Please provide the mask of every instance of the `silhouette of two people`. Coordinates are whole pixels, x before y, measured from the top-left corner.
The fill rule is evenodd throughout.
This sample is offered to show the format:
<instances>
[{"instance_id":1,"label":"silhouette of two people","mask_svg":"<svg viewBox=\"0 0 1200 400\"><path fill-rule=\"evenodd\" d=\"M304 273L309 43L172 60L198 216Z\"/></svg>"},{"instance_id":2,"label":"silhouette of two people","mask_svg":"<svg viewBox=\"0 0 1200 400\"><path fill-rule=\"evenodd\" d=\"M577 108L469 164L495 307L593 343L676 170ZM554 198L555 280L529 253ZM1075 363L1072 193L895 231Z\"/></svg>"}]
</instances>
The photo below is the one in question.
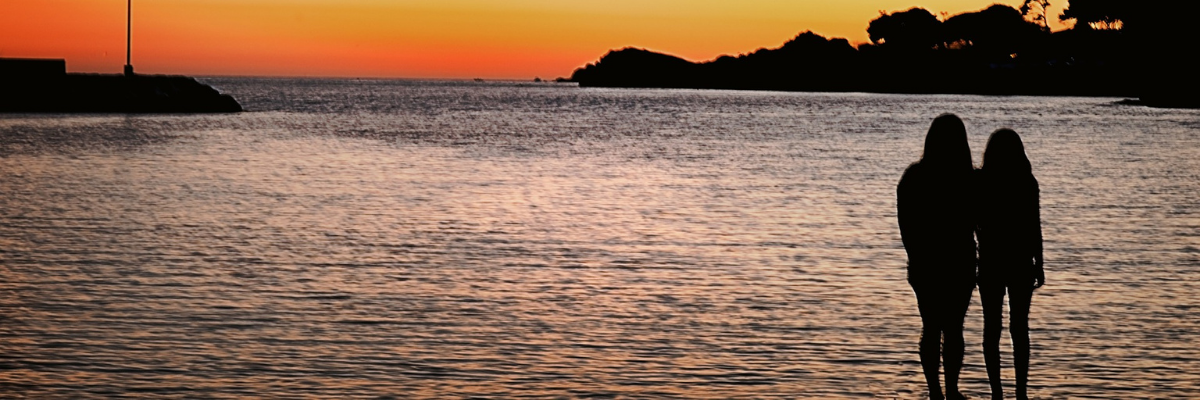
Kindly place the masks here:
<instances>
[{"instance_id":1,"label":"silhouette of two people","mask_svg":"<svg viewBox=\"0 0 1200 400\"><path fill-rule=\"evenodd\" d=\"M983 166L978 170L974 169L964 124L956 115L944 114L934 120L927 135L921 159L906 169L897 188L898 217L902 238L908 257L908 280L916 296L922 322L919 355L931 399L963 399L958 387L964 352L963 328L965 315L975 287L980 287L985 319L984 352L993 399L1003 398L999 368L999 345L1003 300L1007 293L1010 303L1010 331L1013 339L1018 398L1025 398L1029 355L1028 314L1033 290L1043 284L1038 188L1019 137L1012 130L1002 129L992 134L985 151ZM945 393L939 383L939 365L945 369Z\"/></svg>"}]
</instances>

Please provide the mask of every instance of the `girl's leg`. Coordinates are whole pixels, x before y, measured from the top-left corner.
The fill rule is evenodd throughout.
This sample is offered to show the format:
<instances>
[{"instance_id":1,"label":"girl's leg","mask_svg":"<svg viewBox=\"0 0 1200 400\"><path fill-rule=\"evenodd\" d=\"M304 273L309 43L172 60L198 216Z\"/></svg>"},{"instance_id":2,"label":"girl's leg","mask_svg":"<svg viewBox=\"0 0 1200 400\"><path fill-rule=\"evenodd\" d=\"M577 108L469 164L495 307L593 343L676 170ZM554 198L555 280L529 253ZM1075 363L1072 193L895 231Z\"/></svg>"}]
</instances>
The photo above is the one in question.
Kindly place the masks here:
<instances>
[{"instance_id":1,"label":"girl's leg","mask_svg":"<svg viewBox=\"0 0 1200 400\"><path fill-rule=\"evenodd\" d=\"M974 282L960 282L957 287L946 287L947 295L944 299L942 322L943 338L943 361L946 378L946 397L952 399L959 399L963 398L958 389L958 382L965 351L964 347L963 328L965 316L974 290Z\"/></svg>"},{"instance_id":2,"label":"girl's leg","mask_svg":"<svg viewBox=\"0 0 1200 400\"><path fill-rule=\"evenodd\" d=\"M989 284L981 284L979 288L984 318L983 349L984 357L993 400L1003 399L999 343L1002 329L1002 318L1005 293L1005 287L1001 285Z\"/></svg>"},{"instance_id":3,"label":"girl's leg","mask_svg":"<svg viewBox=\"0 0 1200 400\"><path fill-rule=\"evenodd\" d=\"M1027 387L1030 352L1030 346L1028 318L1033 290L1028 284L1023 285L1013 285L1009 290L1010 335L1013 343L1014 361L1014 366L1016 370L1016 390L1017 398L1023 400L1027 398Z\"/></svg>"},{"instance_id":4,"label":"girl's leg","mask_svg":"<svg viewBox=\"0 0 1200 400\"><path fill-rule=\"evenodd\" d=\"M940 386L939 372L940 344L941 334L938 318L939 299L937 295L937 288L923 288L913 284L913 289L916 294L918 306L922 321L922 330L919 345L919 356L931 399L936 400L943 400L944 396Z\"/></svg>"}]
</instances>

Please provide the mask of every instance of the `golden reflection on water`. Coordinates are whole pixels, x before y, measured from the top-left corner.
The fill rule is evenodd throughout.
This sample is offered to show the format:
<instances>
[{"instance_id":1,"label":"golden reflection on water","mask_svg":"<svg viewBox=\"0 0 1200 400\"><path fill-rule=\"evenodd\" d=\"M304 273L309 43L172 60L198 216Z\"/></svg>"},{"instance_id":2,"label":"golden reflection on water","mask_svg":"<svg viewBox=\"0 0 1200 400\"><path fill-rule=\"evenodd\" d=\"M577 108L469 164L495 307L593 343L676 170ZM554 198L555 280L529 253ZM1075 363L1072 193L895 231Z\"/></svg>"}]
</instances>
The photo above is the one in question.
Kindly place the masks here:
<instances>
[{"instance_id":1,"label":"golden reflection on water","mask_svg":"<svg viewBox=\"0 0 1200 400\"><path fill-rule=\"evenodd\" d=\"M1200 390L1195 264L1200 266L1200 225L1195 112L1107 106L1104 99L890 96L669 91L584 91L564 89L417 87L457 101L472 95L512 108L502 112L449 107L439 114L400 108L384 113L259 112L217 117L179 116L0 119L0 318L0 394L39 397L460 397L919 398L924 394L916 356L917 318L894 217L894 186L903 167L916 158L929 119L947 110L965 117L977 151L993 127L1011 126L1023 135L1042 187L1049 285L1033 299L1033 393L1040 397L1194 397ZM968 317L964 388L972 397L987 397L979 344L981 322L977 300ZM549 111L534 106L557 101L578 105ZM1046 118L1029 117L1047 109L1063 110Z\"/></svg>"}]
</instances>

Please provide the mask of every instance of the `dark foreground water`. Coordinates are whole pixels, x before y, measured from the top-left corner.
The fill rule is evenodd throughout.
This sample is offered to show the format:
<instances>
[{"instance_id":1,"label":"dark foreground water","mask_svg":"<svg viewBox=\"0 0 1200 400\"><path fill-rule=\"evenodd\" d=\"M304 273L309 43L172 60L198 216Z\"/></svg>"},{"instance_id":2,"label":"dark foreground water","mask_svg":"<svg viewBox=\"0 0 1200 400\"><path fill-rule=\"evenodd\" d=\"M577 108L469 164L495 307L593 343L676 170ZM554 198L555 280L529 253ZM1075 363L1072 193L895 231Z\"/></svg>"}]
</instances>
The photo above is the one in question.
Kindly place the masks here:
<instances>
[{"instance_id":1,"label":"dark foreground water","mask_svg":"<svg viewBox=\"0 0 1200 400\"><path fill-rule=\"evenodd\" d=\"M1032 393L1039 398L1200 398L1200 125L1200 112L1113 105L1113 99L581 89L570 86L435 82L214 79L209 82L240 99L250 112L231 115L0 115L0 397L315 398L599 397L604 398L920 398L925 394L916 353L919 322L895 218L894 186L906 165L917 158L929 121L942 112L955 112L967 122L976 163L989 132L1007 125L1022 134L1041 185L1048 283L1033 299ZM977 300L969 312L964 390L976 399L988 396L980 344L981 315Z\"/></svg>"}]
</instances>

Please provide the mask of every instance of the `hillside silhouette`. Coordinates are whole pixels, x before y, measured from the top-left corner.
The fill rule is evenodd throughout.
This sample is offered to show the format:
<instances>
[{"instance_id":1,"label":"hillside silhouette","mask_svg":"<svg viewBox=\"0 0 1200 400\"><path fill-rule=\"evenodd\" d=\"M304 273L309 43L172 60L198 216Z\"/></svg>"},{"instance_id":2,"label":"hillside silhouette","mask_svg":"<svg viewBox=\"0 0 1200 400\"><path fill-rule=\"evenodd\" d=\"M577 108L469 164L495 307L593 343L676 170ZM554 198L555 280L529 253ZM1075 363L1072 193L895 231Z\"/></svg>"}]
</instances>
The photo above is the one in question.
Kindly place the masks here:
<instances>
[{"instance_id":1,"label":"hillside silhouette","mask_svg":"<svg viewBox=\"0 0 1200 400\"><path fill-rule=\"evenodd\" d=\"M1060 16L1045 15L1045 1L1030 0L1020 9L998 4L976 11L940 18L921 7L884 14L869 22L867 32L872 42L855 47L843 38L827 38L806 30L777 48L762 48L747 54L721 56L711 61L693 62L674 56L636 48L612 49L597 61L576 70L569 79L584 87L621 87L873 92L1014 95L1067 95L1137 97L1145 105L1197 108L1198 81L1190 55L1195 46L1188 36L1189 19L1200 16L1200 2L1149 1L1134 3L1105 0L1072 0ZM1074 28L1051 33L1047 21L1050 17L1074 22Z\"/></svg>"}]
</instances>

